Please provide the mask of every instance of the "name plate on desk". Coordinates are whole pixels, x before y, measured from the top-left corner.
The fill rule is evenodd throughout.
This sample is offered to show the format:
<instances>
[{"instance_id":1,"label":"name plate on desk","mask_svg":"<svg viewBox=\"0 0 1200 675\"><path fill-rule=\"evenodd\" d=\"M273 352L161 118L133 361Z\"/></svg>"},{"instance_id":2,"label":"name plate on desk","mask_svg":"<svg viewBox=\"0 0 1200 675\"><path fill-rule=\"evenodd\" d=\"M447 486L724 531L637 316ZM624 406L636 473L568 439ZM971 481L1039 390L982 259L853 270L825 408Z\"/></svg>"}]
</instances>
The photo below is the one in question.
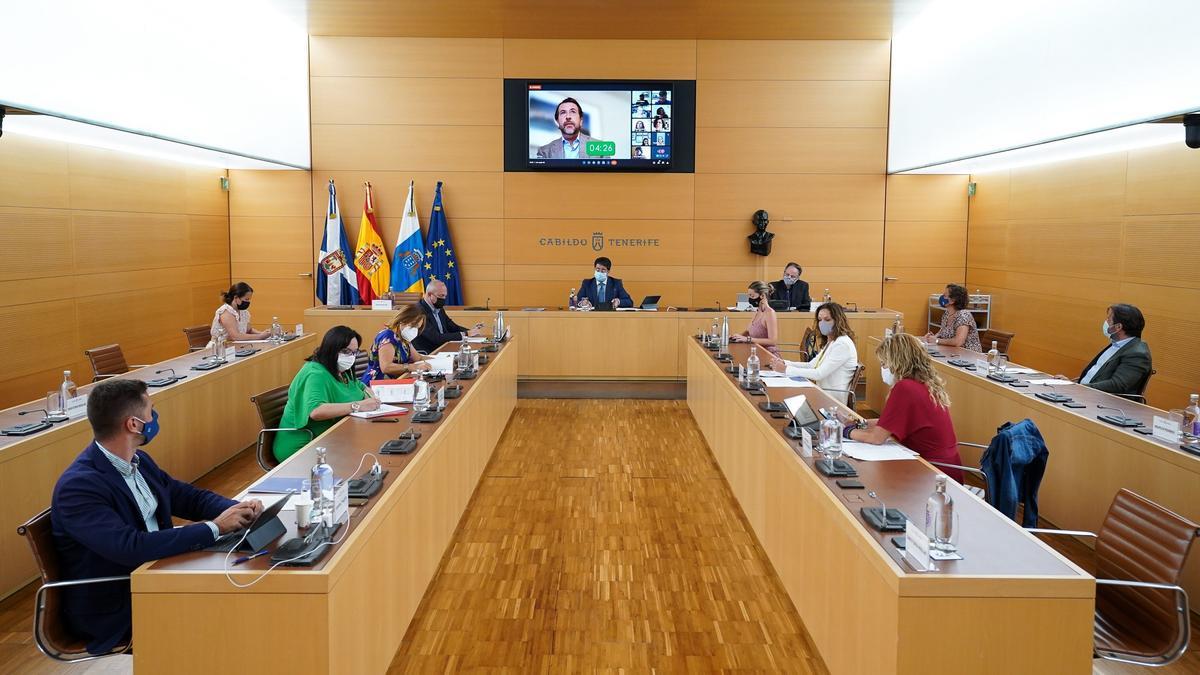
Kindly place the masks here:
<instances>
[{"instance_id":1,"label":"name plate on desk","mask_svg":"<svg viewBox=\"0 0 1200 675\"><path fill-rule=\"evenodd\" d=\"M86 416L87 408L87 395L73 397L68 399L65 408L65 412L69 419L77 419Z\"/></svg>"},{"instance_id":2,"label":"name plate on desk","mask_svg":"<svg viewBox=\"0 0 1200 675\"><path fill-rule=\"evenodd\" d=\"M801 457L813 457L813 446L812 435L807 428L801 427L802 439L802 448Z\"/></svg>"},{"instance_id":3,"label":"name plate on desk","mask_svg":"<svg viewBox=\"0 0 1200 675\"><path fill-rule=\"evenodd\" d=\"M904 555L916 570L923 571L931 571L932 567L930 555L930 542L928 536L912 520L906 521Z\"/></svg>"},{"instance_id":4,"label":"name plate on desk","mask_svg":"<svg viewBox=\"0 0 1200 675\"><path fill-rule=\"evenodd\" d=\"M234 361L236 358L236 347L230 346L225 349L224 356L225 361Z\"/></svg>"},{"instance_id":5,"label":"name plate on desk","mask_svg":"<svg viewBox=\"0 0 1200 675\"><path fill-rule=\"evenodd\" d=\"M372 299L371 310L387 310L389 311L393 309L392 301L387 299L377 299L373 300Z\"/></svg>"},{"instance_id":6,"label":"name plate on desk","mask_svg":"<svg viewBox=\"0 0 1200 675\"><path fill-rule=\"evenodd\" d=\"M1153 435L1157 438L1172 443L1178 442L1181 437L1181 426L1178 421L1156 415L1153 418Z\"/></svg>"}]
</instances>

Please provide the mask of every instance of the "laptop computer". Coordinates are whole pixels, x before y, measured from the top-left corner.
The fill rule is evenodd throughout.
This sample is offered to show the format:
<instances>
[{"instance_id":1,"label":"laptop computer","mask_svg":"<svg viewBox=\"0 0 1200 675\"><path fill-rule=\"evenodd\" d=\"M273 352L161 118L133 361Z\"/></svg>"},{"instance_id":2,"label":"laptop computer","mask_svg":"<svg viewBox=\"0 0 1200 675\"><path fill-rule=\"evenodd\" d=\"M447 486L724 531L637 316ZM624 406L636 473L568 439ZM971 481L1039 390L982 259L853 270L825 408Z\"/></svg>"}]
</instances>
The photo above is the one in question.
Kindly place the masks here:
<instances>
[{"instance_id":1,"label":"laptop computer","mask_svg":"<svg viewBox=\"0 0 1200 675\"><path fill-rule=\"evenodd\" d=\"M750 305L748 293L738 293L736 297L736 305L735 309L738 311L748 311L752 309L751 305Z\"/></svg>"},{"instance_id":2,"label":"laptop computer","mask_svg":"<svg viewBox=\"0 0 1200 675\"><path fill-rule=\"evenodd\" d=\"M798 395L782 400L795 421L786 427L786 432L789 437L797 438L802 435L797 427L807 429L814 437L818 436L822 418L813 411L805 395Z\"/></svg>"},{"instance_id":3,"label":"laptop computer","mask_svg":"<svg viewBox=\"0 0 1200 675\"><path fill-rule=\"evenodd\" d=\"M271 505L263 510L256 519L249 527L249 533L244 529L227 533L216 539L212 545L204 550L212 552L230 552L237 546L237 550L251 552L260 550L286 532L286 528L278 516L290 495L278 499ZM245 540L241 539L245 533Z\"/></svg>"},{"instance_id":4,"label":"laptop computer","mask_svg":"<svg viewBox=\"0 0 1200 675\"><path fill-rule=\"evenodd\" d=\"M659 301L661 297L660 295L647 295L643 300L640 306L641 309L646 310L657 310Z\"/></svg>"}]
</instances>

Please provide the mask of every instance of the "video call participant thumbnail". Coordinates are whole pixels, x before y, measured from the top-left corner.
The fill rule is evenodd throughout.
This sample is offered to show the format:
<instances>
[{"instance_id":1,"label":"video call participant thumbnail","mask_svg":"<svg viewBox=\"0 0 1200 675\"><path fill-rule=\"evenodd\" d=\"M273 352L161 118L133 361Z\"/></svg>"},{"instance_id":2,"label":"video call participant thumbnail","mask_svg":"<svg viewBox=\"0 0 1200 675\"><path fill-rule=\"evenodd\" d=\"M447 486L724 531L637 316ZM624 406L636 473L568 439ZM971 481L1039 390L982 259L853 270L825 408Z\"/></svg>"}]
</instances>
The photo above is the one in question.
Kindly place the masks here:
<instances>
[{"instance_id":1,"label":"video call participant thumbnail","mask_svg":"<svg viewBox=\"0 0 1200 675\"><path fill-rule=\"evenodd\" d=\"M586 157L586 143L592 138L582 132L583 111L578 101L568 96L555 107L555 122L561 133L561 137L540 147L536 153L537 158L550 159L581 159Z\"/></svg>"}]
</instances>

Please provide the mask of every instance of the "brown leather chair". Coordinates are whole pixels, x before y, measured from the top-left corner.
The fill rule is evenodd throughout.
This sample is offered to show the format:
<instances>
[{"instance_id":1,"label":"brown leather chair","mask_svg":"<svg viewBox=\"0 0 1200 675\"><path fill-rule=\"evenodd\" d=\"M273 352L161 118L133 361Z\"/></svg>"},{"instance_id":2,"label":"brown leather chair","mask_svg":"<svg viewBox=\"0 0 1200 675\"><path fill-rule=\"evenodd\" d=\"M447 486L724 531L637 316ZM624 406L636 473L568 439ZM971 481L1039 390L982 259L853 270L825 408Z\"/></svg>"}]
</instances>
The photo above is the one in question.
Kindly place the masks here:
<instances>
[{"instance_id":1,"label":"brown leather chair","mask_svg":"<svg viewBox=\"0 0 1200 675\"><path fill-rule=\"evenodd\" d=\"M352 374L355 379L361 379L365 373L367 368L369 358L369 354L366 350L360 349L356 356L355 362L352 368Z\"/></svg>"},{"instance_id":2,"label":"brown leather chair","mask_svg":"<svg viewBox=\"0 0 1200 675\"><path fill-rule=\"evenodd\" d=\"M822 389L825 393L834 392L847 394L846 406L852 410L856 410L857 394L857 390L865 372L865 364L859 363L850 381L850 388L846 390L830 389Z\"/></svg>"},{"instance_id":3,"label":"brown leather chair","mask_svg":"<svg viewBox=\"0 0 1200 675\"><path fill-rule=\"evenodd\" d=\"M1002 331L994 329L986 329L979 332L979 339L985 353L990 349L991 342L995 341L999 352L1006 355L1009 354L1011 342L1015 335L1014 333Z\"/></svg>"},{"instance_id":4,"label":"brown leather chair","mask_svg":"<svg viewBox=\"0 0 1200 675\"><path fill-rule=\"evenodd\" d=\"M413 304L419 301L424 296L420 293L412 292L389 292L389 297L392 301L394 306Z\"/></svg>"},{"instance_id":5,"label":"brown leather chair","mask_svg":"<svg viewBox=\"0 0 1200 675\"><path fill-rule=\"evenodd\" d=\"M1179 659L1186 651L1190 635L1189 611L1187 593L1177 584L1193 542L1200 534L1197 524L1130 491L1122 489L1116 495L1098 535L1088 532L1029 528L1030 532L1096 537L1097 579L1094 631L1094 653L1099 658L1146 666L1165 666Z\"/></svg>"},{"instance_id":6,"label":"brown leather chair","mask_svg":"<svg viewBox=\"0 0 1200 675\"><path fill-rule=\"evenodd\" d=\"M129 372L132 369L147 367L145 363L131 366L127 363L120 346L116 344L111 344L86 350L85 355L89 360L94 372L93 382Z\"/></svg>"},{"instance_id":7,"label":"brown leather chair","mask_svg":"<svg viewBox=\"0 0 1200 675\"><path fill-rule=\"evenodd\" d=\"M98 583L129 582L130 576L121 576L61 581L58 553L55 547L51 530L51 512L48 508L17 528L17 533L28 541L41 575L42 583L36 594L33 633L35 643L40 651L55 660L67 662L82 662L128 652L132 644L119 645L106 654L92 655L87 652L85 640L72 632L61 616L61 588Z\"/></svg>"},{"instance_id":8,"label":"brown leather chair","mask_svg":"<svg viewBox=\"0 0 1200 675\"><path fill-rule=\"evenodd\" d=\"M284 385L266 391L250 397L251 402L255 405L262 427L258 435L256 447L256 459L264 471L268 471L279 464L273 453L273 443L276 433L280 431L300 431L308 434L310 441L313 437L312 431L305 428L283 428L279 427L283 412L288 400L289 385Z\"/></svg>"},{"instance_id":9,"label":"brown leather chair","mask_svg":"<svg viewBox=\"0 0 1200 675\"><path fill-rule=\"evenodd\" d=\"M211 327L206 325L200 325L182 328L188 343L189 351L194 352L205 348L211 339Z\"/></svg>"}]
</instances>

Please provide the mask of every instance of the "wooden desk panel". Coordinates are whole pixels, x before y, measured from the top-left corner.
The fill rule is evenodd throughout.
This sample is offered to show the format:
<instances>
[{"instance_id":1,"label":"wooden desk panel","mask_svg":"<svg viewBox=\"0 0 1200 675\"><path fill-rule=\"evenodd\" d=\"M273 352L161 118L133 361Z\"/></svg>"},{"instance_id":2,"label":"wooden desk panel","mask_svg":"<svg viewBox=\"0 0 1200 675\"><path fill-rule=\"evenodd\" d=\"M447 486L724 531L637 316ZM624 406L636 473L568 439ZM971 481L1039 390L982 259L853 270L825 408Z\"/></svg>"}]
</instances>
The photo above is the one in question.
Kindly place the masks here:
<instances>
[{"instance_id":1,"label":"wooden desk panel","mask_svg":"<svg viewBox=\"0 0 1200 675\"><path fill-rule=\"evenodd\" d=\"M679 337L692 335L728 314L732 333L744 331L752 318L750 313L728 312L609 312L527 311L505 311L505 321L515 335L521 336L521 380L685 380L688 360ZM357 308L353 310L337 310L315 307L305 311L306 331L321 334L336 324L352 326L368 342L396 312ZM893 310L849 313L850 324L858 335L859 359L865 358L866 336L882 334L898 315ZM796 360L800 355L788 351L794 350L813 320L813 312L779 312L780 340L785 358ZM470 326L482 322L489 331L496 313L451 308L448 313L459 325Z\"/></svg>"},{"instance_id":2,"label":"wooden desk panel","mask_svg":"<svg viewBox=\"0 0 1200 675\"><path fill-rule=\"evenodd\" d=\"M289 383L316 343L316 336L307 335L279 346L256 344L262 351L207 372L188 369L203 358L200 354L188 354L119 376L147 380L163 377L155 372L168 367L187 378L167 387L148 389L162 420L162 430L148 449L162 468L179 480L192 481L254 443L261 425L249 397L262 391ZM38 576L27 542L16 534L16 527L49 505L57 478L94 437L85 416L27 437L0 437L0 493L6 496L0 504L0 597L7 596ZM19 417L18 411L44 407L42 400L0 411L0 427L29 421L33 416ZM89 392L94 384L79 387L81 394Z\"/></svg>"},{"instance_id":3,"label":"wooden desk panel","mask_svg":"<svg viewBox=\"0 0 1200 675\"><path fill-rule=\"evenodd\" d=\"M1200 458L1179 450L1177 445L1098 421L1098 414L1115 414L1113 410L1098 409L1097 404L1119 408L1127 415L1151 426L1154 415L1164 416L1168 413L1080 385L1013 387L946 363L946 358L960 357L972 361L985 357L977 353L950 347L937 347L947 357L935 359L937 370L945 378L952 403L951 413L959 440L987 444L1002 424L1029 418L1037 425L1051 453L1039 494L1039 514L1057 527L1097 532L1118 489L1127 488L1192 520L1200 519ZM1200 556L1192 556L1184 570L1182 585L1194 597L1200 596ZM1038 392L1058 392L1085 404L1087 408L1072 409L1036 398ZM876 379L868 379L868 400L883 399L885 388ZM982 450L961 448L965 464L978 466ZM1050 374L1018 375L1022 379L1044 379ZM872 339L872 350L878 339Z\"/></svg>"},{"instance_id":4,"label":"wooden desk panel","mask_svg":"<svg viewBox=\"0 0 1200 675\"><path fill-rule=\"evenodd\" d=\"M463 396L448 401L448 409L439 424L414 425L424 434L412 455L379 457L389 472L382 492L362 507L352 508L351 520L337 535L343 538L315 568L276 569L251 588L238 589L225 578L222 554L192 553L142 566L133 575L134 638L139 644L134 660L136 672L211 673L214 640L219 640L221 656L250 672L382 673L391 662L514 407L519 344L515 339L493 354L476 379L463 382ZM308 476L318 446L326 447L337 476L351 475L362 456L410 426L407 416L398 424L382 424L346 417L271 472L275 476ZM265 556L238 567L230 575L245 584L271 566ZM295 534L294 515L288 511L283 518L291 537Z\"/></svg>"},{"instance_id":5,"label":"wooden desk panel","mask_svg":"<svg viewBox=\"0 0 1200 675\"><path fill-rule=\"evenodd\" d=\"M757 409L758 398L747 396L696 341L687 339L689 405L735 495L781 578L831 672L915 673L928 671L929 654L940 653L963 672L986 672L999 662L1014 673L1090 673L1091 632L1094 583L1091 577L955 484L951 486L961 525L960 548L966 560L941 564L941 573L923 574L911 571L885 536L862 524L859 507L874 504L860 491L842 491L812 468L813 460L800 457L780 431L784 423ZM863 482L888 503L920 519L936 470L922 461L855 463ZM820 406L834 405L834 400L813 389L771 389L772 398L803 393ZM732 346L734 360L745 360L746 346Z\"/></svg>"}]
</instances>

